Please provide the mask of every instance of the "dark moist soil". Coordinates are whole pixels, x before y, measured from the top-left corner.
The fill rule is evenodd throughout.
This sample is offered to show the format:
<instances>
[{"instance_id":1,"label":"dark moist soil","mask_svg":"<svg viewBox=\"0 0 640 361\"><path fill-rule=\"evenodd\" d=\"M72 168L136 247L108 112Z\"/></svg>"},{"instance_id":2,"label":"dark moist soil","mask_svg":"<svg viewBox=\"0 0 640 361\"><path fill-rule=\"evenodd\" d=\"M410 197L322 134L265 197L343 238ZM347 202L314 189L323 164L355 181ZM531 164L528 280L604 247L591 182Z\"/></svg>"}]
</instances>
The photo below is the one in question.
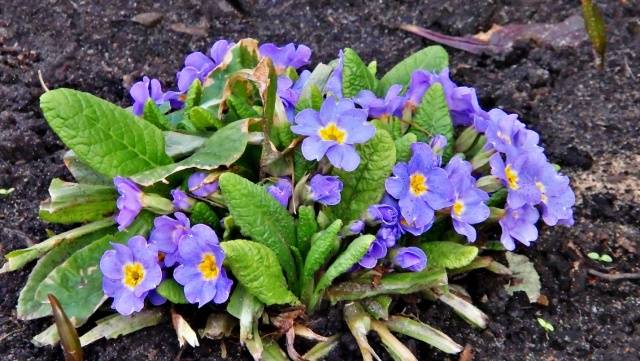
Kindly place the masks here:
<instances>
[{"instance_id":1,"label":"dark moist soil","mask_svg":"<svg viewBox=\"0 0 640 361\"><path fill-rule=\"evenodd\" d=\"M572 229L542 227L539 241L533 248L519 250L533 259L550 305L529 304L522 293L510 298L502 288L506 280L480 270L460 282L468 288L476 304L492 318L487 330L473 330L444 305L408 298L394 305L394 312L412 313L451 336L457 342L472 347L478 360L640 360L640 288L637 281L609 282L587 274L588 268L606 272L640 272L638 249L640 245L640 87L640 7L635 0L599 1L608 24L609 43L605 71L597 71L588 42L571 49L557 50L519 42L512 53L499 59L450 50L454 80L477 87L484 107L501 107L520 114L523 120L540 133L549 157L571 175L577 196L576 224ZM366 60L378 59L381 73L407 55L430 43L396 29L398 22L413 23L456 36L488 30L493 23L558 22L577 12L577 1L518 0L377 2L279 1L239 1L246 13L241 14L224 1L161 2L112 0L108 1L20 1L2 0L0 6L0 188L15 187L15 192L0 200L0 254L38 242L52 226L38 221L37 209L53 177L69 177L62 162L63 145L48 128L38 108L38 97L42 92L36 72L40 69L49 88L68 87L87 91L120 104L130 105L126 89L143 74L156 76L170 86L187 52L206 49L215 39L253 37L266 41L306 43L314 50L314 61L333 59L341 47L353 47ZM180 350L171 326L166 323L117 340L99 341L84 350L88 360L120 360L221 359L221 342L202 340L202 348ZM29 340L52 322L48 319L29 322L17 321L14 309L20 288L24 285L31 266L14 273L0 276L0 354L3 360L43 360L63 358L59 348L36 348ZM330 360L358 360L359 354L341 319L340 309L323 309L311 324L321 334L343 333L339 347ZM403 339L421 360L457 360L416 341ZM153 27L130 21L134 15L152 11L163 13L165 17ZM229 360L250 359L234 339L225 341ZM584 256L591 250L612 255L614 262L605 267ZM535 322L539 316L555 325L555 331L547 335ZM374 335L369 339L385 360L389 359ZM176 32L178 23L192 33ZM196 326L204 320L191 317Z\"/></svg>"}]
</instances>

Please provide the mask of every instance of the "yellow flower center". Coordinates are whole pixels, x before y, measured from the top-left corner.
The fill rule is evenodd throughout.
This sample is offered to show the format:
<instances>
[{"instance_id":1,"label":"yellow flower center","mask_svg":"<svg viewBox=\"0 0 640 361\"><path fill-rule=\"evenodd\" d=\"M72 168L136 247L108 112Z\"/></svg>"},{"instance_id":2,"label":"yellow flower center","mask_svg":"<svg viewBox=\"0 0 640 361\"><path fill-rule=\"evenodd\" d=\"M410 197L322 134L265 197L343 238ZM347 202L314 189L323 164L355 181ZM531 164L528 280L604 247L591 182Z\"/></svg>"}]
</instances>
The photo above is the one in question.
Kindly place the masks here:
<instances>
[{"instance_id":1,"label":"yellow flower center","mask_svg":"<svg viewBox=\"0 0 640 361\"><path fill-rule=\"evenodd\" d=\"M457 216L461 216L465 208L464 202L463 201L458 199L454 204L453 207L454 214Z\"/></svg>"},{"instance_id":2,"label":"yellow flower center","mask_svg":"<svg viewBox=\"0 0 640 361\"><path fill-rule=\"evenodd\" d=\"M143 281L145 276L145 272L144 268L142 264L138 262L128 262L123 267L123 272L124 276L123 281L124 285L132 289L139 285Z\"/></svg>"},{"instance_id":3,"label":"yellow flower center","mask_svg":"<svg viewBox=\"0 0 640 361\"><path fill-rule=\"evenodd\" d=\"M426 178L423 174L419 172L414 172L410 177L410 192L416 196L419 196L423 194L428 191L428 187L426 183Z\"/></svg>"},{"instance_id":4,"label":"yellow flower center","mask_svg":"<svg viewBox=\"0 0 640 361\"><path fill-rule=\"evenodd\" d=\"M321 139L325 141L334 141L339 144L343 144L346 138L347 134L345 130L339 128L334 122L331 122L319 130L318 133Z\"/></svg>"},{"instance_id":5,"label":"yellow flower center","mask_svg":"<svg viewBox=\"0 0 640 361\"><path fill-rule=\"evenodd\" d=\"M538 180L535 184L538 189L541 193L541 200L544 204L545 203L548 201L548 198L545 193L546 191L546 189L543 183L539 181Z\"/></svg>"},{"instance_id":6,"label":"yellow flower center","mask_svg":"<svg viewBox=\"0 0 640 361\"><path fill-rule=\"evenodd\" d=\"M505 167L505 174L507 179L508 187L513 190L517 190L519 188L518 181L519 180L518 176L518 172L512 169L510 164Z\"/></svg>"},{"instance_id":7,"label":"yellow flower center","mask_svg":"<svg viewBox=\"0 0 640 361\"><path fill-rule=\"evenodd\" d=\"M205 280L213 280L217 278L219 271L216 261L215 257L212 253L208 252L203 254L201 262L198 264L198 268L202 275Z\"/></svg>"}]
</instances>

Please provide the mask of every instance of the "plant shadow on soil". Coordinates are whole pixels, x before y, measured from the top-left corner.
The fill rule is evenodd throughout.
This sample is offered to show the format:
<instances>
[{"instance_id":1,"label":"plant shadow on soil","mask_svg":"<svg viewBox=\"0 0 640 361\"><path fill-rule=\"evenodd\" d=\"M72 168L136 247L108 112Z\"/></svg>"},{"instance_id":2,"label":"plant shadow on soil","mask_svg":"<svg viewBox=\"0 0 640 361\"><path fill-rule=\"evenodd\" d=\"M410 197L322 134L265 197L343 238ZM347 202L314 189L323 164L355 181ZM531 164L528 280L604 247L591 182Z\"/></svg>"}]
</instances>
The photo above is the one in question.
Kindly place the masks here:
<instances>
[{"instance_id":1,"label":"plant shadow on soil","mask_svg":"<svg viewBox=\"0 0 640 361\"><path fill-rule=\"evenodd\" d=\"M502 288L506 280L479 270L459 281L491 320L487 330L473 330L444 305L407 297L394 304L394 311L417 315L422 320L444 331L459 343L471 345L478 360L639 360L640 348L640 288L637 281L608 282L588 275L587 270L638 272L640 239L640 128L640 88L636 85L640 72L640 7L632 0L599 1L608 24L609 46L605 72L596 71L588 43L570 49L556 50L520 42L510 54L501 58L472 55L450 49L453 80L477 87L484 108L497 106L518 114L532 128L540 133L549 157L571 177L577 195L576 224L572 229L542 227L539 241L530 249L520 249L534 261L550 305L529 304L522 293L510 298ZM37 208L53 176L70 179L62 162L63 146L44 121L37 105L41 90L37 75L39 69L50 88L69 87L87 91L125 106L129 104L127 88L143 74L160 77L164 84L173 85L175 73L187 52L206 49L215 39L251 37L281 43L292 41L308 44L314 51L314 61L330 61L342 47L352 47L366 60L378 59L381 73L409 54L430 43L396 29L398 22L412 23L456 36L488 30L493 23L558 22L579 11L576 1L433 1L419 2L241 1L246 13L240 14L225 1L195 2L110 1L11 1L0 6L0 188L15 187L15 192L0 200L0 255L44 239L46 229L60 230L37 220ZM120 339L98 341L85 349L87 360L146 359L153 360L221 359L221 343L203 339L201 348L180 350L170 324L166 323ZM0 354L3 360L50 360L63 358L59 348L36 348L29 339L49 325L50 319L22 322L16 319L14 308L31 266L17 272L0 276ZM340 308L323 309L309 322L319 334L343 333L340 344L329 360L359 360L359 354L341 319ZM459 357L446 355L417 341L402 338L419 359L455 360ZM157 25L148 27L129 20L135 15L153 10L165 14ZM224 342L230 360L251 359L234 338ZM615 262L605 267L585 257L590 250L610 254ZM555 332L546 335L535 321L539 316L555 325ZM369 338L384 360L389 359L374 335ZM181 307L191 321L198 325L193 308ZM177 31L183 24L191 34Z\"/></svg>"}]
</instances>

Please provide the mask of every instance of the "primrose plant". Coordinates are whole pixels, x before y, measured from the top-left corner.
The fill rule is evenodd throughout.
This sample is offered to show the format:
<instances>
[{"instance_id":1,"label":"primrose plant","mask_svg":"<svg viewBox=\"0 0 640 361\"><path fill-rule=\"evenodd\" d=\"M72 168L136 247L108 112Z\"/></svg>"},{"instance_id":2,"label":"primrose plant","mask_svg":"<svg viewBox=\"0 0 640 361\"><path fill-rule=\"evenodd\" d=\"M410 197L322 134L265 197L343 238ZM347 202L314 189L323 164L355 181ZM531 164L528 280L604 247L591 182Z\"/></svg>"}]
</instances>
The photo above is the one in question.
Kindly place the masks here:
<instances>
[{"instance_id":1,"label":"primrose plant","mask_svg":"<svg viewBox=\"0 0 640 361\"><path fill-rule=\"evenodd\" d=\"M464 288L448 282L448 277L481 268L511 277L511 270L495 261L496 251L515 250L517 242L528 247L538 238L537 224L540 219L548 225L572 225L574 198L568 179L546 158L537 133L527 128L516 116L498 109L482 110L473 88L456 85L450 78L447 53L439 46L430 46L408 57L378 79L375 61L366 65L352 48L340 51L338 60L311 68L311 50L303 45L260 44L251 38L234 42L218 40L207 53L195 52L186 57L183 68L177 73L177 90L164 90L159 80L145 77L131 87L132 108L124 109L92 95L71 89L54 89L41 96L41 108L48 123L69 149L63 159L76 182L54 179L39 214L45 222L78 226L30 247L9 252L1 272L13 271L38 258L17 303L18 318L26 320L64 313L67 318L33 338L41 346L61 341L68 352L70 336L97 311L116 310L102 319L76 343L83 346L103 337L111 338L162 322L170 313L180 343L198 344L198 335L170 304L194 304L208 320L199 337L221 338L238 326L240 339L256 360L316 360L327 356L338 343L339 335L316 335L304 321L338 306L366 361L378 357L366 338L371 329L378 334L386 350L397 360L417 359L393 334L415 338L451 354L463 349L445 334L411 316L390 314L400 295L412 294L448 305L474 326L486 327L487 317L471 304ZM319 342L301 355L294 346L295 335ZM60 302L49 302L49 294Z\"/></svg>"}]
</instances>

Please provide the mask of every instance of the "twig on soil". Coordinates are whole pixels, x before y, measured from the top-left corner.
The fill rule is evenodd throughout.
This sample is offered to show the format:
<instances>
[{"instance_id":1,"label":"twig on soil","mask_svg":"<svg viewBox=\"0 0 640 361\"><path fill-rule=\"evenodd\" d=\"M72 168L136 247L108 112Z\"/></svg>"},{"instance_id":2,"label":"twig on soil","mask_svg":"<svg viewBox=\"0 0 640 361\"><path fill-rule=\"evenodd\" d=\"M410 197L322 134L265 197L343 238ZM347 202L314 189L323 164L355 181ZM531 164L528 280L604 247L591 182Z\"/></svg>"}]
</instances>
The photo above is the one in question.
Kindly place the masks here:
<instances>
[{"instance_id":1,"label":"twig on soil","mask_svg":"<svg viewBox=\"0 0 640 361\"><path fill-rule=\"evenodd\" d=\"M38 70L38 76L40 83L41 86L46 93L47 91L48 93L49 89L43 79L43 78L41 70Z\"/></svg>"},{"instance_id":2,"label":"twig on soil","mask_svg":"<svg viewBox=\"0 0 640 361\"><path fill-rule=\"evenodd\" d=\"M588 269L588 274L610 281L627 280L631 280L640 279L640 273L616 273L612 274L604 273L597 271L593 269Z\"/></svg>"}]
</instances>

